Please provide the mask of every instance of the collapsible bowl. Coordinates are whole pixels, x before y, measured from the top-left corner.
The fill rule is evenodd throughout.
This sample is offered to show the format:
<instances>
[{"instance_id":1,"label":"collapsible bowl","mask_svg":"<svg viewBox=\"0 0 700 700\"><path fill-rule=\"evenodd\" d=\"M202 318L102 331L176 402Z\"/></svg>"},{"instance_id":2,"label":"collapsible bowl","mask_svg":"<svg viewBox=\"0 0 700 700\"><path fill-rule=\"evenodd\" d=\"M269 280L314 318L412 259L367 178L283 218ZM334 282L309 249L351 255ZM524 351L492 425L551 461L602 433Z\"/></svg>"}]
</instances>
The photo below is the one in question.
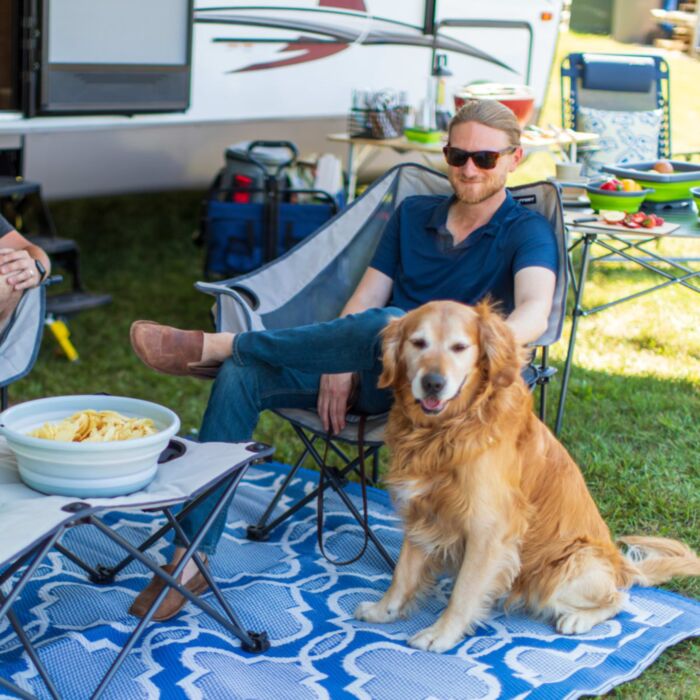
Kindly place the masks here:
<instances>
[{"instance_id":1,"label":"collapsible bowl","mask_svg":"<svg viewBox=\"0 0 700 700\"><path fill-rule=\"evenodd\" d=\"M642 203L649 194L654 191L650 189L646 189L635 191L626 191L604 190L599 188L605 181L603 180L585 185L591 207L597 211L607 210L618 211L629 213L637 212L640 208Z\"/></svg>"},{"instance_id":2,"label":"collapsible bowl","mask_svg":"<svg viewBox=\"0 0 700 700\"><path fill-rule=\"evenodd\" d=\"M0 414L0 433L16 456L20 478L30 487L47 494L87 497L106 497L123 495L142 489L152 481L157 472L159 456L181 425L178 416L169 409L151 402L125 397L97 395L75 395L34 400L17 405ZM151 419L157 432L149 436L120 441L98 442L63 442L33 437L27 434L48 422L55 423L84 410L115 411L126 417Z\"/></svg>"},{"instance_id":3,"label":"collapsible bowl","mask_svg":"<svg viewBox=\"0 0 700 700\"><path fill-rule=\"evenodd\" d=\"M700 187L700 164L681 161L669 161L673 168L673 173L660 173L652 169L656 161L637 162L602 166L603 170L619 178L626 178L633 179L641 186L645 188L653 188L653 192L647 197L647 202L666 203L688 201L691 196L691 188Z\"/></svg>"}]
</instances>

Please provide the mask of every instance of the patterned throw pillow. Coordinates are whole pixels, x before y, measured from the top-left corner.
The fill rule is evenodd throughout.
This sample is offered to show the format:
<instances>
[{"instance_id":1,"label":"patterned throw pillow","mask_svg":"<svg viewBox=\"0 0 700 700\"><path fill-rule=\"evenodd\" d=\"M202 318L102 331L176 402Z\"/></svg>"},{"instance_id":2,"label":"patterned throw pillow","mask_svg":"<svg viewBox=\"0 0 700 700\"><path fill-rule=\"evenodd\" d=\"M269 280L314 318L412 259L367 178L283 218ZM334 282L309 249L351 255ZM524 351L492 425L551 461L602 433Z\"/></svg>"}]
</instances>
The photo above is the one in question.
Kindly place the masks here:
<instances>
[{"instance_id":1,"label":"patterned throw pillow","mask_svg":"<svg viewBox=\"0 0 700 700\"><path fill-rule=\"evenodd\" d=\"M618 111L579 107L578 130L600 134L600 140L595 144L597 150L582 153L585 173L591 177L601 172L602 165L639 161L656 160L658 156L658 143L663 117L663 109L645 111Z\"/></svg>"}]
</instances>

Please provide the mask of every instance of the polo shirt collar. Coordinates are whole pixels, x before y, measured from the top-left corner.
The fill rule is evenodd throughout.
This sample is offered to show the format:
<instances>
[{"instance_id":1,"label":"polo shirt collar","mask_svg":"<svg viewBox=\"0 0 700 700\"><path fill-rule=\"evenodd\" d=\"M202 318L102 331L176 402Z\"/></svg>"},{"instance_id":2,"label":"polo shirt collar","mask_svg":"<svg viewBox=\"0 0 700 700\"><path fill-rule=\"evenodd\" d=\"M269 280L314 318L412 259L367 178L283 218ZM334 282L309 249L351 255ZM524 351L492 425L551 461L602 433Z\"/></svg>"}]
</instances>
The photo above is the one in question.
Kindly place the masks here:
<instances>
[{"instance_id":1,"label":"polo shirt collar","mask_svg":"<svg viewBox=\"0 0 700 700\"><path fill-rule=\"evenodd\" d=\"M506 221L513 208L516 203L509 191L506 188L506 195L504 200L488 223L484 226L477 230L482 234L496 235ZM434 209L427 224L427 228L432 229L439 233L448 233L446 226L447 218L450 206L457 200L454 194L441 201Z\"/></svg>"}]
</instances>

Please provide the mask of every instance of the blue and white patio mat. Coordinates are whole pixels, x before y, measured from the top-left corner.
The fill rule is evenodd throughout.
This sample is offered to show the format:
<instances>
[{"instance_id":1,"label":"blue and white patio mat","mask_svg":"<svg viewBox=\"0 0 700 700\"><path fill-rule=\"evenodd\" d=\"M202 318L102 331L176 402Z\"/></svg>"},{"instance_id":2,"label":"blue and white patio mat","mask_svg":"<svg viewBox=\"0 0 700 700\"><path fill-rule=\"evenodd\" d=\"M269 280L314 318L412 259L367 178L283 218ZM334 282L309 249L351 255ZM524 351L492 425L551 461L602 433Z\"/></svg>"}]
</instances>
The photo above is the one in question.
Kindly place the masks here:
<instances>
[{"instance_id":1,"label":"blue and white patio mat","mask_svg":"<svg viewBox=\"0 0 700 700\"><path fill-rule=\"evenodd\" d=\"M247 629L268 631L273 647L263 655L246 655L221 627L191 605L168 623L152 624L103 697L118 700L169 698L291 700L373 698L378 700L524 698L571 698L602 693L639 675L663 650L685 638L700 634L700 604L663 590L634 589L622 614L581 636L558 636L550 626L522 617L495 613L484 627L446 655L417 652L406 645L406 639L432 622L446 604L450 581L444 580L410 619L382 626L355 621L351 614L359 601L379 597L390 583L390 572L371 544L362 560L348 567L334 567L319 554L315 532L315 504L279 528L265 544L246 540L245 525L256 520L287 469L276 464L250 470L236 497L229 524L213 564L214 573ZM142 566L134 564L122 572L115 585L99 587L87 582L83 573L61 555L53 553L19 601L19 616L30 637L40 641L40 654L63 697L72 700L88 697L136 623L126 612L135 593L148 581ZM6 621L0 622L0 674L41 697L49 697ZM326 501L328 556L347 560L362 543L361 531L334 495ZM372 526L395 556L402 540L400 525L384 491L370 490ZM91 526L71 529L66 542L90 561L110 562L108 545ZM159 524L151 516L133 513L113 514L109 523L128 539L140 541ZM303 471L290 488L291 499L312 489L316 475ZM163 542L156 555L165 562L170 549ZM359 489L350 485L359 506Z\"/></svg>"}]
</instances>

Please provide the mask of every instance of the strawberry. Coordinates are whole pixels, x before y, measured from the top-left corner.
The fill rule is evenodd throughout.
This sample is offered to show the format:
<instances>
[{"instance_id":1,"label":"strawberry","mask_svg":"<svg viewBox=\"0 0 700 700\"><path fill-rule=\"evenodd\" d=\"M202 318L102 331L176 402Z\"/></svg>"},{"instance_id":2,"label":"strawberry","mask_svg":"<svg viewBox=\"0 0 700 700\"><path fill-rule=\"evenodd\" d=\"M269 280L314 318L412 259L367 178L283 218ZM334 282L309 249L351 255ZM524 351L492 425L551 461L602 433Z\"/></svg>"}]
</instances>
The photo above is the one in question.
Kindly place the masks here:
<instances>
[{"instance_id":1,"label":"strawberry","mask_svg":"<svg viewBox=\"0 0 700 700\"><path fill-rule=\"evenodd\" d=\"M656 226L656 221L652 214L651 216L645 217L643 221L639 222L641 226L647 228L652 228Z\"/></svg>"},{"instance_id":2,"label":"strawberry","mask_svg":"<svg viewBox=\"0 0 700 700\"><path fill-rule=\"evenodd\" d=\"M655 214L652 214L655 220L655 226L662 226L665 222L663 218L662 217Z\"/></svg>"},{"instance_id":3,"label":"strawberry","mask_svg":"<svg viewBox=\"0 0 700 700\"><path fill-rule=\"evenodd\" d=\"M646 214L642 212L638 212L633 214L632 213L631 220L636 223L641 224L648 218Z\"/></svg>"},{"instance_id":4,"label":"strawberry","mask_svg":"<svg viewBox=\"0 0 700 700\"><path fill-rule=\"evenodd\" d=\"M628 228L635 229L640 228L640 224L631 219L623 222L623 225Z\"/></svg>"}]
</instances>

